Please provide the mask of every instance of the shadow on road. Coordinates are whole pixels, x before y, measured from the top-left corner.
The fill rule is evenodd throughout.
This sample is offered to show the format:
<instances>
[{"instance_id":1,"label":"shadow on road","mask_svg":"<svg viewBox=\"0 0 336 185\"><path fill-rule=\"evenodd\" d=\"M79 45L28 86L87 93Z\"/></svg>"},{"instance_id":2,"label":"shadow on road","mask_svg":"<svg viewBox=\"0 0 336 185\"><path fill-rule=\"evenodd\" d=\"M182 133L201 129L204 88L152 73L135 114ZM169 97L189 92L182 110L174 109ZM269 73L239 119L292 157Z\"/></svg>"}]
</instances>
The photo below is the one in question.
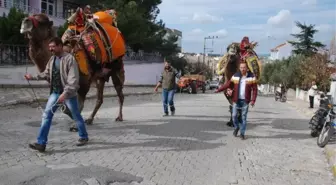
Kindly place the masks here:
<instances>
[{"instance_id":1,"label":"shadow on road","mask_svg":"<svg viewBox=\"0 0 336 185\"><path fill-rule=\"evenodd\" d=\"M111 120L97 119L96 124L88 127L88 130L95 130L103 134L108 135L112 132L126 135L131 130L135 130L137 134L150 136L149 138L141 139L137 139L138 143L113 142L113 139L102 140L91 140L89 146L94 146L89 148L79 148L60 150L54 150L50 153L60 153L76 151L77 152L82 151L99 150L103 150L115 148L143 147L154 148L159 148L165 151L181 151L204 150L212 149L226 145L222 142L219 143L207 142L219 139L226 136L223 131L233 130L231 127L227 127L224 121L215 121L191 119L160 119L154 120L136 121L134 125L132 122L125 122L133 125L128 125L116 127L111 127L104 123L112 121Z\"/></svg>"},{"instance_id":2,"label":"shadow on road","mask_svg":"<svg viewBox=\"0 0 336 185\"><path fill-rule=\"evenodd\" d=\"M228 116L204 116L180 115L178 116L160 119L126 121L121 123L111 124L112 120L107 118L105 119L96 119L94 125L88 126L88 131L93 135L88 147L63 149L52 149L51 153L63 153L85 151L100 150L137 147L141 149L145 148L166 151L181 151L204 150L217 148L225 145L226 143L217 141L225 137L227 130L231 136L233 128L226 125L229 118ZM279 139L306 139L310 138L308 127L308 120L294 119L268 118L252 118L248 120L247 131L255 129L256 127L267 126L273 128L271 136L248 136L248 138ZM129 137L126 135L130 135L132 142L127 142L127 138L120 142L116 142L115 137ZM307 133L288 133L288 129L290 131L307 130ZM287 130L286 133L277 129L283 130ZM204 120L196 119L198 118L205 118ZM137 138L138 134L142 137Z\"/></svg>"}]
</instances>

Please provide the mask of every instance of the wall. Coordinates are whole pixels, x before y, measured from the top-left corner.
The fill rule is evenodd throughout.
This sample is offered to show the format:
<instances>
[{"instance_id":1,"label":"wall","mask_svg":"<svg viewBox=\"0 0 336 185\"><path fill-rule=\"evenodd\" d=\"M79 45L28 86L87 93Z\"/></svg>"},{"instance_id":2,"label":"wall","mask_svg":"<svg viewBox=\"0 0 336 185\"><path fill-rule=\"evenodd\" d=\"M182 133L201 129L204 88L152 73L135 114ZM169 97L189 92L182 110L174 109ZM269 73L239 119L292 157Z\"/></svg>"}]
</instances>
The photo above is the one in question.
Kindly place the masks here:
<instances>
[{"instance_id":1,"label":"wall","mask_svg":"<svg viewBox=\"0 0 336 185\"><path fill-rule=\"evenodd\" d=\"M302 100L307 102L307 108L309 105L308 103L309 101L308 91L305 91L301 89L297 88L296 91L296 99ZM315 95L314 100L314 107L318 107L319 105L319 101L320 95Z\"/></svg>"},{"instance_id":2,"label":"wall","mask_svg":"<svg viewBox=\"0 0 336 185\"><path fill-rule=\"evenodd\" d=\"M303 101L307 102L307 108L309 105L309 99L308 92L298 88L296 90L290 89L288 89L287 96L287 97L292 96L294 96L295 99L303 100ZM258 85L258 90L265 94L273 94L275 90L273 86L266 84L262 84ZM321 96L317 95L314 98L314 106L317 107L319 106L319 102L318 98Z\"/></svg>"},{"instance_id":3,"label":"wall","mask_svg":"<svg viewBox=\"0 0 336 185\"><path fill-rule=\"evenodd\" d=\"M31 7L29 7L29 11L24 11L30 15L41 12L41 0L30 0ZM64 24L65 22L65 20L61 15L57 17L53 16L49 16L49 18L53 21L53 25L56 26L60 26ZM3 0L2 3L2 5L0 7L0 16L2 16L4 12L6 15L8 14L10 9L8 8L4 8L3 4ZM63 11L63 1L59 0L57 2L57 12L60 13L58 10Z\"/></svg>"},{"instance_id":4,"label":"wall","mask_svg":"<svg viewBox=\"0 0 336 185\"><path fill-rule=\"evenodd\" d=\"M30 11L33 13L40 13L41 5L41 0L31 0L29 1L30 7Z\"/></svg>"},{"instance_id":5,"label":"wall","mask_svg":"<svg viewBox=\"0 0 336 185\"><path fill-rule=\"evenodd\" d=\"M59 27L57 26L61 26L64 25L65 21L64 17L63 16L63 0L57 0L56 5L56 16L49 16L52 20L53 21L53 25Z\"/></svg>"},{"instance_id":6,"label":"wall","mask_svg":"<svg viewBox=\"0 0 336 185\"><path fill-rule=\"evenodd\" d=\"M125 82L126 84L130 84L153 85L157 83L163 69L164 65L163 63L146 63L142 64L126 64L124 65L125 73Z\"/></svg>"}]
</instances>

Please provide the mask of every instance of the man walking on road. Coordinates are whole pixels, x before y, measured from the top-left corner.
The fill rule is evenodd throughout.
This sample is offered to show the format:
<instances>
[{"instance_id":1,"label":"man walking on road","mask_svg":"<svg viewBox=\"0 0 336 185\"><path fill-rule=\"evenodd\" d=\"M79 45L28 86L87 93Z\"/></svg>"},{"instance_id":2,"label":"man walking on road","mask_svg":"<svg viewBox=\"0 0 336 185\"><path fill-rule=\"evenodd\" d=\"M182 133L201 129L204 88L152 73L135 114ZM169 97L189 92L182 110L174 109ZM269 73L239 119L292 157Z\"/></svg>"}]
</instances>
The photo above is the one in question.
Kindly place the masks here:
<instances>
[{"instance_id":1,"label":"man walking on road","mask_svg":"<svg viewBox=\"0 0 336 185\"><path fill-rule=\"evenodd\" d=\"M77 91L79 87L79 69L74 57L70 54L63 51L63 44L60 38L54 37L49 42L49 50L53 55L48 62L45 71L40 74L33 76L30 74L26 74L25 77L28 80L48 80L51 84L50 95L45 109L42 117L42 121L39 133L37 139L36 143L29 144L29 147L44 153L48 139L48 135L54 114L59 106L60 103L64 103L68 107L71 112L73 119L77 122L78 132L80 138L78 141L77 146L85 145L88 141L88 136L84 122L79 110L77 99Z\"/></svg>"},{"instance_id":2,"label":"man walking on road","mask_svg":"<svg viewBox=\"0 0 336 185\"><path fill-rule=\"evenodd\" d=\"M245 133L247 122L247 116L249 105L254 106L257 96L257 86L255 76L251 72L247 72L247 63L240 63L239 67L240 71L236 73L232 76L231 80L227 81L224 85L218 88L215 92L217 93L225 90L229 88L233 88L233 99L232 97L233 104L232 117L234 124L235 129L233 135L237 137L238 132L240 129L240 135L241 139L245 140ZM242 123L238 124L237 113L237 109L241 109L242 119Z\"/></svg>"},{"instance_id":3,"label":"man walking on road","mask_svg":"<svg viewBox=\"0 0 336 185\"><path fill-rule=\"evenodd\" d=\"M176 86L176 78L179 78L179 75L177 71L171 66L169 62L165 60L164 65L166 66L165 67L162 73L159 81L157 84L157 85L154 90L157 92L160 85L162 85L162 98L163 102L164 114L163 116L168 116L168 104L169 104L171 115L175 115L174 97Z\"/></svg>"}]
</instances>

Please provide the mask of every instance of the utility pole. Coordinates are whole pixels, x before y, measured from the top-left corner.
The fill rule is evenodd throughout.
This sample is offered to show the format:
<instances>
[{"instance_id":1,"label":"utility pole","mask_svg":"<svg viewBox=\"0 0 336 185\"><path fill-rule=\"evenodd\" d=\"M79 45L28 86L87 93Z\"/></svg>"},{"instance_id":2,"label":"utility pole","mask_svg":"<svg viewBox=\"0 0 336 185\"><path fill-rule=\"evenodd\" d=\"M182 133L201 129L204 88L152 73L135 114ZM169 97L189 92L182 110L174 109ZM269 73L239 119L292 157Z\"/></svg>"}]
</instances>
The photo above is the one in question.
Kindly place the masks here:
<instances>
[{"instance_id":1,"label":"utility pole","mask_svg":"<svg viewBox=\"0 0 336 185\"><path fill-rule=\"evenodd\" d=\"M203 60L203 64L205 64L205 57L206 49L210 49L212 48L206 48L206 40L208 39L212 39L212 47L213 45L214 40L213 42L213 40L218 38L218 36L207 36L209 37L205 37L204 40L204 45ZM208 61L208 66L209 64L209 59ZM213 50L213 48L211 49Z\"/></svg>"}]
</instances>

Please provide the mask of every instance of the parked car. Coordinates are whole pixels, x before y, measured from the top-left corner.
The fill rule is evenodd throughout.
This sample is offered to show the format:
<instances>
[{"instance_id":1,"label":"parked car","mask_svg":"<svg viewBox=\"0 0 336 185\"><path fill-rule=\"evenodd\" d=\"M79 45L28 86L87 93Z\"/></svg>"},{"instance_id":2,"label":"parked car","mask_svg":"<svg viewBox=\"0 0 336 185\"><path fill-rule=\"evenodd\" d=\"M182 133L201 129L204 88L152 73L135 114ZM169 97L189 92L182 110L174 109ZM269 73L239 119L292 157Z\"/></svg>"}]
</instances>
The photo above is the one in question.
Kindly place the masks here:
<instances>
[{"instance_id":1,"label":"parked car","mask_svg":"<svg viewBox=\"0 0 336 185\"><path fill-rule=\"evenodd\" d=\"M219 81L215 80L213 81L211 81L209 87L210 85L210 90L215 89L217 89L219 86Z\"/></svg>"}]
</instances>

